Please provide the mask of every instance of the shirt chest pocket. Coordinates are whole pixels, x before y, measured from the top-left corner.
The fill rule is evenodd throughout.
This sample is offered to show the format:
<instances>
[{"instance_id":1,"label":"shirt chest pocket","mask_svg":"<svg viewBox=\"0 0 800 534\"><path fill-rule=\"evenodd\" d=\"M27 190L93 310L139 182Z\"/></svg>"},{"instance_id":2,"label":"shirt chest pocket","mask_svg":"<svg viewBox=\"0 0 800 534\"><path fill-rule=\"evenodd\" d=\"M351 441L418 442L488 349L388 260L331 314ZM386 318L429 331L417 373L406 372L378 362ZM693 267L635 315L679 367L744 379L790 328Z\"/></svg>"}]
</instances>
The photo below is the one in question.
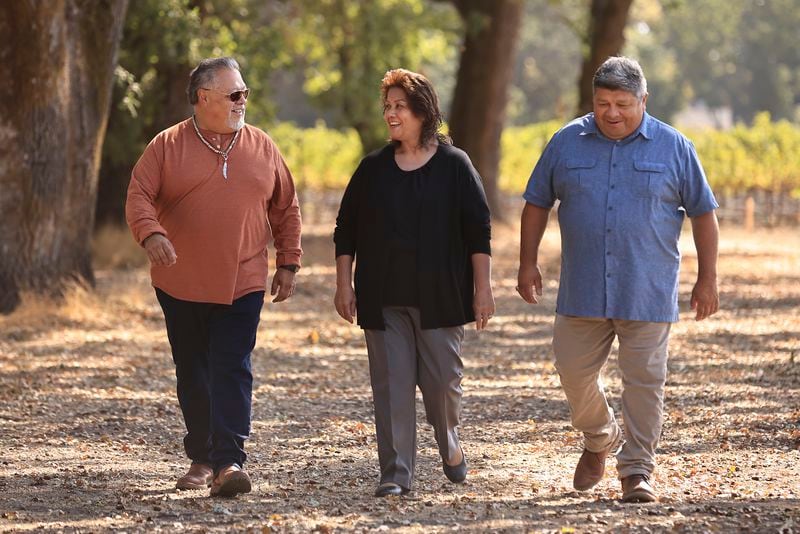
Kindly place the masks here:
<instances>
[{"instance_id":1,"label":"shirt chest pocket","mask_svg":"<svg viewBox=\"0 0 800 534\"><path fill-rule=\"evenodd\" d=\"M644 197L651 197L668 198L676 193L671 174L667 166L661 163L642 161L634 161L633 165L635 170L634 177L633 190L636 195Z\"/></svg>"},{"instance_id":2,"label":"shirt chest pocket","mask_svg":"<svg viewBox=\"0 0 800 534\"><path fill-rule=\"evenodd\" d=\"M593 176L596 172L597 160L584 158L570 158L565 161L566 169L561 186L563 195L589 190L596 181Z\"/></svg>"}]
</instances>

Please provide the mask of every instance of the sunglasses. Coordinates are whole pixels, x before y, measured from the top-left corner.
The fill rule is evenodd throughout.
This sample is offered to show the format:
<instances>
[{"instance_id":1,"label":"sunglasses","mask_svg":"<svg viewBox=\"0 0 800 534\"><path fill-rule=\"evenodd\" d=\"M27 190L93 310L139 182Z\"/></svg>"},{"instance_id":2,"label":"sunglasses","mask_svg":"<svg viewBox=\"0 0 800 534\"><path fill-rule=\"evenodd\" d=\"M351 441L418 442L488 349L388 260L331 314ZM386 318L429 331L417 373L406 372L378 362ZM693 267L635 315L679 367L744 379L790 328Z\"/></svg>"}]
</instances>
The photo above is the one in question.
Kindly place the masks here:
<instances>
[{"instance_id":1,"label":"sunglasses","mask_svg":"<svg viewBox=\"0 0 800 534\"><path fill-rule=\"evenodd\" d=\"M246 101L249 94L249 89L239 90L232 92L228 94L214 89L208 88L200 88L202 89L215 92L223 95L227 98L232 102L237 102L241 99L242 95Z\"/></svg>"}]
</instances>

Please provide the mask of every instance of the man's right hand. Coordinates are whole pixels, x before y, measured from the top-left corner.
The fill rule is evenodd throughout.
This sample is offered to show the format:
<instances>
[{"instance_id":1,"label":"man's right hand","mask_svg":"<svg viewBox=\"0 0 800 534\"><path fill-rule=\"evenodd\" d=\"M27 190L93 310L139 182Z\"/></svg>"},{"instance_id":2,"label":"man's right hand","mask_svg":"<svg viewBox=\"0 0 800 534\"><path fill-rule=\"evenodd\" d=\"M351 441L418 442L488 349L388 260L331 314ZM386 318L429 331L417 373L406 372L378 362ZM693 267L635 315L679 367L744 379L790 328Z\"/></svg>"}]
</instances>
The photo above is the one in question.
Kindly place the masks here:
<instances>
[{"instance_id":1,"label":"man's right hand","mask_svg":"<svg viewBox=\"0 0 800 534\"><path fill-rule=\"evenodd\" d=\"M143 241L143 245L146 251L151 264L155 266L170 266L175 264L177 260L177 256L174 247L167 237L159 233L154 233L149 236Z\"/></svg>"},{"instance_id":2,"label":"man's right hand","mask_svg":"<svg viewBox=\"0 0 800 534\"><path fill-rule=\"evenodd\" d=\"M520 265L518 273L518 284L516 289L520 296L527 302L531 304L539 303L537 297L542 295L542 277L538 264Z\"/></svg>"}]
</instances>

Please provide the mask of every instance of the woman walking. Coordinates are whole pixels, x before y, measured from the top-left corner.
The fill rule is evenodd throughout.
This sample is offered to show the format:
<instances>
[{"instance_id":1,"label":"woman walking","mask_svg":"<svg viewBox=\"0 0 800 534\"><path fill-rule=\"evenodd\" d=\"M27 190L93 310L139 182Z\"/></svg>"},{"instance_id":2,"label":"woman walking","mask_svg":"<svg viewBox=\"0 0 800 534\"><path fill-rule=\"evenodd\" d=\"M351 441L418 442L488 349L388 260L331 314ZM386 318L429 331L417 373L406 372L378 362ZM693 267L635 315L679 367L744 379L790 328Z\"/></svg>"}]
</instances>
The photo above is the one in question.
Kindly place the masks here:
<instances>
[{"instance_id":1,"label":"woman walking","mask_svg":"<svg viewBox=\"0 0 800 534\"><path fill-rule=\"evenodd\" d=\"M351 178L342 199L335 230L337 281L335 304L338 314L351 323L355 317L365 333L368 352L381 477L375 496L402 495L411 490L416 456L415 386L422 390L427 420L433 427L445 475L454 483L465 481L468 465L456 431L460 421L463 365L460 356L465 324L474 320L478 330L484 329L495 311L491 284L490 215L480 177L467 156L438 131L443 119L434 87L423 75L401 69L388 71L382 80L381 93L390 143L365 157ZM356 266L353 288L353 262Z\"/></svg>"}]
</instances>

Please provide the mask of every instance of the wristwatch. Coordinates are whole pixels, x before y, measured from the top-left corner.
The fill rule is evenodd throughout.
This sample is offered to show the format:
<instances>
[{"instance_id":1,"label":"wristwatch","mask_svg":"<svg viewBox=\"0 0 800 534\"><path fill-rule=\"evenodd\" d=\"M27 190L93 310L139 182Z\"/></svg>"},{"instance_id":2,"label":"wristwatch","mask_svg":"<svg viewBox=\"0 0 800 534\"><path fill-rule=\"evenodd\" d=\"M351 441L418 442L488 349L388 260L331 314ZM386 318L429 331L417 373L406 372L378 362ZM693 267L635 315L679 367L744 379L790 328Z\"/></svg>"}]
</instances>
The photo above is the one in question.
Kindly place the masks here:
<instances>
[{"instance_id":1,"label":"wristwatch","mask_svg":"<svg viewBox=\"0 0 800 534\"><path fill-rule=\"evenodd\" d=\"M289 271L293 273L297 273L297 272L300 268L300 266L296 264L284 264L277 267L280 269L284 269Z\"/></svg>"}]
</instances>

